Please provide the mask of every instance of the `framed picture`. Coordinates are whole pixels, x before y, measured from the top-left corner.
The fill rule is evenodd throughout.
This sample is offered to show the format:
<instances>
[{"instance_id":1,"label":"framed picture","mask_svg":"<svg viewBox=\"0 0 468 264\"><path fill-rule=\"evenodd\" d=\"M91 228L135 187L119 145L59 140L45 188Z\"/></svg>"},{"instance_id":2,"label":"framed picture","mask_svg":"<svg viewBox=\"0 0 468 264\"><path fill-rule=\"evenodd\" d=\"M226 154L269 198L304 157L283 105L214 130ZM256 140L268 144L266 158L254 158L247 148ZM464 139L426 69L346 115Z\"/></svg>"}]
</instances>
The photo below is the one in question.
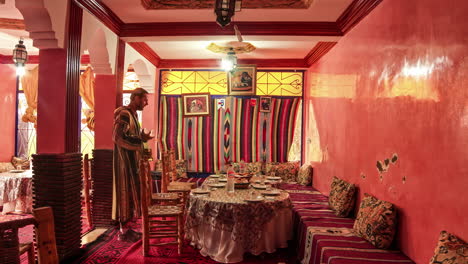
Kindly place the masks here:
<instances>
[{"instance_id":1,"label":"framed picture","mask_svg":"<svg viewBox=\"0 0 468 264\"><path fill-rule=\"evenodd\" d=\"M210 94L208 93L202 93L198 94L182 94L183 112L184 117L203 116L210 115Z\"/></svg>"},{"instance_id":2,"label":"framed picture","mask_svg":"<svg viewBox=\"0 0 468 264\"><path fill-rule=\"evenodd\" d=\"M271 110L271 102L272 98L270 97L260 97L260 112L270 112Z\"/></svg>"},{"instance_id":3,"label":"framed picture","mask_svg":"<svg viewBox=\"0 0 468 264\"><path fill-rule=\"evenodd\" d=\"M237 67L232 71L228 73L228 77L229 93L231 95L254 95L256 86L256 65L237 65Z\"/></svg>"}]
</instances>

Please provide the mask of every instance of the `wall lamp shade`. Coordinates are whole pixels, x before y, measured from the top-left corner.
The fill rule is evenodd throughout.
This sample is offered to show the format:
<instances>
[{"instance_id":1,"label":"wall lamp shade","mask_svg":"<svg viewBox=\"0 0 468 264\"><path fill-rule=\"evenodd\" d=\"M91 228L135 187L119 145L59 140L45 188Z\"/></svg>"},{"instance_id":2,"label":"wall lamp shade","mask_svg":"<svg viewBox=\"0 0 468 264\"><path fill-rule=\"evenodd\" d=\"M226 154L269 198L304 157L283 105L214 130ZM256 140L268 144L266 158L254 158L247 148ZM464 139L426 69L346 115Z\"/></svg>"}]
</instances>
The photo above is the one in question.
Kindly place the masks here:
<instances>
[{"instance_id":1,"label":"wall lamp shade","mask_svg":"<svg viewBox=\"0 0 468 264\"><path fill-rule=\"evenodd\" d=\"M12 58L17 68L17 74L20 75L24 74L24 68L26 61L27 63L28 56L25 45L24 46L23 41L24 40L20 39L18 44L16 44L14 49L13 51Z\"/></svg>"},{"instance_id":2,"label":"wall lamp shade","mask_svg":"<svg viewBox=\"0 0 468 264\"><path fill-rule=\"evenodd\" d=\"M236 0L216 0L215 5L215 11L216 17L217 15L216 21L221 27L225 27L231 23L231 19L235 12L236 6Z\"/></svg>"},{"instance_id":3,"label":"wall lamp shade","mask_svg":"<svg viewBox=\"0 0 468 264\"><path fill-rule=\"evenodd\" d=\"M237 58L235 54L235 52L228 52L226 57L222 59L221 65L224 71L232 71L236 68L237 64Z\"/></svg>"}]
</instances>

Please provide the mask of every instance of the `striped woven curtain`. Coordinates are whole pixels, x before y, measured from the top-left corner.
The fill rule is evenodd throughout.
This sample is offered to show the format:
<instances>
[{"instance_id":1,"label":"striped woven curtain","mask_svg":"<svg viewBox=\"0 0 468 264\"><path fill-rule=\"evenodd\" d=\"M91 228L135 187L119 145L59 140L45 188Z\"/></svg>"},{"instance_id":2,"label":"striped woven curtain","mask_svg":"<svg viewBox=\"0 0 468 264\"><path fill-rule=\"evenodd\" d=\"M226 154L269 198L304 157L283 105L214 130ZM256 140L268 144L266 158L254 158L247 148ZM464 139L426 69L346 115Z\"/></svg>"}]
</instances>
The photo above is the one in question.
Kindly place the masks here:
<instances>
[{"instance_id":1,"label":"striped woven curtain","mask_svg":"<svg viewBox=\"0 0 468 264\"><path fill-rule=\"evenodd\" d=\"M261 161L272 162L286 162L293 139L295 125L301 98L272 98L271 112L259 112L259 103L252 104L251 98L242 98L229 96L225 97L211 98L211 108L213 113L209 116L184 118L181 100L179 96L161 96L159 135L160 146L163 150L174 149L176 153L177 159L183 159L188 161L188 171L207 172L213 172L219 170L223 170L226 163L242 161L249 162ZM217 98L225 98L225 108L217 109Z\"/></svg>"}]
</instances>

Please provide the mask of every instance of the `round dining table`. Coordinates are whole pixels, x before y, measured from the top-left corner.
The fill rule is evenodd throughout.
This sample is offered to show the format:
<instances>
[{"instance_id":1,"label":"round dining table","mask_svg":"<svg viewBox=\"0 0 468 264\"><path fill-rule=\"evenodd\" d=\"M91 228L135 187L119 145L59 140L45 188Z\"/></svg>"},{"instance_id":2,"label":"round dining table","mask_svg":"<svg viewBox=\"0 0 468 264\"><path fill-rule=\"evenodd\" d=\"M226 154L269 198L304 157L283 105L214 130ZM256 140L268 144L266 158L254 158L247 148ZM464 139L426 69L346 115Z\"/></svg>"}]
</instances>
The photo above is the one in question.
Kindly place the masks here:
<instances>
[{"instance_id":1,"label":"round dining table","mask_svg":"<svg viewBox=\"0 0 468 264\"><path fill-rule=\"evenodd\" d=\"M233 193L228 192L223 188L214 188L204 194L197 194L207 187L200 189L194 189L189 196L185 226L185 237L190 240L192 246L198 248L203 256L208 256L214 260L223 263L231 263L242 262L244 253L250 253L254 255L259 255L264 252L269 253L275 252L277 248L286 248L288 240L292 239L292 206L288 193L274 188L275 195L261 195L266 190L244 189L236 189ZM209 180L203 184L209 184Z\"/></svg>"},{"instance_id":2,"label":"round dining table","mask_svg":"<svg viewBox=\"0 0 468 264\"><path fill-rule=\"evenodd\" d=\"M13 170L14 171L0 173L0 206L3 205L2 214L18 211L25 213L31 213L32 209L32 171L30 170L21 171Z\"/></svg>"}]
</instances>

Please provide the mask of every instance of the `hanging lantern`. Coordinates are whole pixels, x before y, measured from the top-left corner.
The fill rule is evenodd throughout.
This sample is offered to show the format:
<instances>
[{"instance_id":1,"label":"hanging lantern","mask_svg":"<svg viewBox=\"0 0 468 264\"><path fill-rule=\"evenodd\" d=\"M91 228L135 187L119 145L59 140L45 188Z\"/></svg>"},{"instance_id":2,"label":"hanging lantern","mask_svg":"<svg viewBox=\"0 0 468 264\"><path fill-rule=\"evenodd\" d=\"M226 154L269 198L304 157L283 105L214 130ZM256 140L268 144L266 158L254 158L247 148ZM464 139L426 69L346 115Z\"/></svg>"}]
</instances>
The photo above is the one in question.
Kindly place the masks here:
<instances>
[{"instance_id":1,"label":"hanging lantern","mask_svg":"<svg viewBox=\"0 0 468 264\"><path fill-rule=\"evenodd\" d=\"M25 45L24 46L23 41L24 40L20 39L18 44L15 45L15 49L13 51L12 57L15 64L17 68L17 74L20 75L24 74L24 68L25 64L27 61L28 56Z\"/></svg>"},{"instance_id":2,"label":"hanging lantern","mask_svg":"<svg viewBox=\"0 0 468 264\"><path fill-rule=\"evenodd\" d=\"M216 17L217 15L216 22L222 27L224 27L230 24L232 16L234 15L236 7L236 0L216 0L215 5L215 11Z\"/></svg>"}]
</instances>

